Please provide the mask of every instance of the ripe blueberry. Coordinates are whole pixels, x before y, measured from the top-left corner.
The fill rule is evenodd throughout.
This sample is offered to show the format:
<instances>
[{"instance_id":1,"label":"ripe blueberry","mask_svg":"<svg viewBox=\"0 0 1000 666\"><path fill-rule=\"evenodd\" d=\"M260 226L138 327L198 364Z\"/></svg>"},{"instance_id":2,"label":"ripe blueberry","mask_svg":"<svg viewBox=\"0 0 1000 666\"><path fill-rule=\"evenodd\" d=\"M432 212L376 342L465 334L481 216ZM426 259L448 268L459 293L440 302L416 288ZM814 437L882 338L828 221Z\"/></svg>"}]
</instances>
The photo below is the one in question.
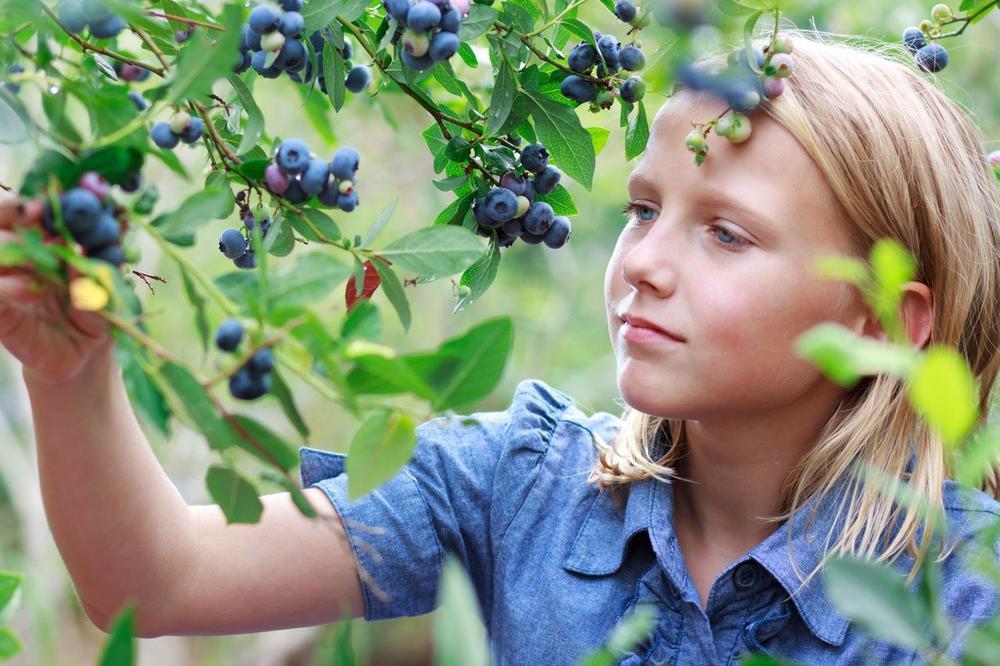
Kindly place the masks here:
<instances>
[{"instance_id":1,"label":"ripe blueberry","mask_svg":"<svg viewBox=\"0 0 1000 666\"><path fill-rule=\"evenodd\" d=\"M432 60L437 61L447 60L457 52L460 44L458 35L452 32L440 30L431 38L427 54Z\"/></svg>"},{"instance_id":2,"label":"ripe blueberry","mask_svg":"<svg viewBox=\"0 0 1000 666\"><path fill-rule=\"evenodd\" d=\"M116 266L121 266L125 261L124 252L120 246L115 244L110 244L101 247L93 248L87 250L87 257L104 261Z\"/></svg>"},{"instance_id":3,"label":"ripe blueberry","mask_svg":"<svg viewBox=\"0 0 1000 666\"><path fill-rule=\"evenodd\" d=\"M426 0L418 0L408 11L406 19L407 27L414 31L425 32L438 25L441 20L441 11L436 5Z\"/></svg>"},{"instance_id":4,"label":"ripe blueberry","mask_svg":"<svg viewBox=\"0 0 1000 666\"><path fill-rule=\"evenodd\" d=\"M239 230L234 228L227 228L222 233L219 240L219 249L228 259L235 259L244 253L248 247L247 240Z\"/></svg>"},{"instance_id":5,"label":"ripe blueberry","mask_svg":"<svg viewBox=\"0 0 1000 666\"><path fill-rule=\"evenodd\" d=\"M636 8L634 4L628 0L618 0L614 6L614 13L619 20L626 23L630 23L636 16Z\"/></svg>"},{"instance_id":6,"label":"ripe blueberry","mask_svg":"<svg viewBox=\"0 0 1000 666\"><path fill-rule=\"evenodd\" d=\"M294 178L289 180L289 186L283 194L283 198L291 203L297 204L306 201L310 195L303 189L299 180Z\"/></svg>"},{"instance_id":7,"label":"ripe blueberry","mask_svg":"<svg viewBox=\"0 0 1000 666\"><path fill-rule=\"evenodd\" d=\"M285 71L299 71L304 67L307 57L307 53L304 45L302 41L295 39L287 39L282 47L277 58L274 62L274 66Z\"/></svg>"},{"instance_id":8,"label":"ripe blueberry","mask_svg":"<svg viewBox=\"0 0 1000 666\"><path fill-rule=\"evenodd\" d=\"M537 173L543 170L548 166L549 154L542 143L534 143L526 146L521 152L520 161L523 166L533 173Z\"/></svg>"},{"instance_id":9,"label":"ripe blueberry","mask_svg":"<svg viewBox=\"0 0 1000 666\"><path fill-rule=\"evenodd\" d=\"M442 16L440 24L440 30L456 34L459 32L461 21L461 14L454 6L449 4L442 9Z\"/></svg>"},{"instance_id":10,"label":"ripe blueberry","mask_svg":"<svg viewBox=\"0 0 1000 666\"><path fill-rule=\"evenodd\" d=\"M188 144L191 144L198 140L203 134L204 127L202 118L192 117L187 127L180 133L180 140Z\"/></svg>"},{"instance_id":11,"label":"ripe blueberry","mask_svg":"<svg viewBox=\"0 0 1000 666\"><path fill-rule=\"evenodd\" d=\"M633 45L627 45L620 50L620 63L622 68L628 71L640 71L645 65L645 57L641 49Z\"/></svg>"},{"instance_id":12,"label":"ripe blueberry","mask_svg":"<svg viewBox=\"0 0 1000 666\"><path fill-rule=\"evenodd\" d=\"M101 202L94 193L81 187L77 187L66 192L61 199L62 216L68 229L74 236L88 231L98 224L102 211Z\"/></svg>"},{"instance_id":13,"label":"ripe blueberry","mask_svg":"<svg viewBox=\"0 0 1000 666\"><path fill-rule=\"evenodd\" d=\"M258 377L271 371L274 366L273 351L268 347L264 347L253 354L247 362L246 367L249 373L254 376Z\"/></svg>"},{"instance_id":14,"label":"ripe blueberry","mask_svg":"<svg viewBox=\"0 0 1000 666\"><path fill-rule=\"evenodd\" d=\"M488 219L494 223L494 226L498 226L508 221L514 217L518 207L517 196L512 192L505 188L499 187L491 190L485 197L485 213Z\"/></svg>"},{"instance_id":15,"label":"ripe blueberry","mask_svg":"<svg viewBox=\"0 0 1000 666\"><path fill-rule=\"evenodd\" d=\"M428 69L434 65L435 61L426 55L417 56L405 50L401 53L401 57L404 63L411 68L421 72Z\"/></svg>"},{"instance_id":16,"label":"ripe blueberry","mask_svg":"<svg viewBox=\"0 0 1000 666\"><path fill-rule=\"evenodd\" d=\"M634 103L644 96L646 89L646 85L642 78L636 76L632 76L621 84L620 91L621 99L627 102Z\"/></svg>"},{"instance_id":17,"label":"ripe blueberry","mask_svg":"<svg viewBox=\"0 0 1000 666\"><path fill-rule=\"evenodd\" d=\"M79 0L63 0L59 6L58 15L60 20L68 31L75 34L81 32L87 24L87 19L84 14L83 9Z\"/></svg>"},{"instance_id":18,"label":"ripe blueberry","mask_svg":"<svg viewBox=\"0 0 1000 666\"><path fill-rule=\"evenodd\" d=\"M383 0L383 3L389 15L396 19L397 23L400 25L406 25L407 14L410 8L410 4L409 0Z\"/></svg>"},{"instance_id":19,"label":"ripe blueberry","mask_svg":"<svg viewBox=\"0 0 1000 666\"><path fill-rule=\"evenodd\" d=\"M133 91L128 92L128 96L132 101L138 110L142 111L148 108L148 102L139 92Z\"/></svg>"},{"instance_id":20,"label":"ripe blueberry","mask_svg":"<svg viewBox=\"0 0 1000 666\"><path fill-rule=\"evenodd\" d=\"M311 158L307 167L300 177L300 183L303 190L309 194L318 194L325 188L330 174L329 164L324 160L320 158Z\"/></svg>"},{"instance_id":21,"label":"ripe blueberry","mask_svg":"<svg viewBox=\"0 0 1000 666\"><path fill-rule=\"evenodd\" d=\"M910 26L905 29L902 36L903 43L911 54L916 54L919 49L926 45L926 37L920 29L914 26Z\"/></svg>"},{"instance_id":22,"label":"ripe blueberry","mask_svg":"<svg viewBox=\"0 0 1000 666\"><path fill-rule=\"evenodd\" d=\"M346 194L340 193L337 200L337 207L346 212L350 212L354 210L358 204L358 195L356 190L353 190Z\"/></svg>"},{"instance_id":23,"label":"ripe blueberry","mask_svg":"<svg viewBox=\"0 0 1000 666\"><path fill-rule=\"evenodd\" d=\"M120 231L118 222L114 216L107 212L103 212L96 226L84 232L75 235L76 240L85 248L95 248L116 243L119 239L120 235Z\"/></svg>"},{"instance_id":24,"label":"ripe blueberry","mask_svg":"<svg viewBox=\"0 0 1000 666\"><path fill-rule=\"evenodd\" d=\"M260 4L253 9L249 15L248 22L249 28L260 36L278 29L281 21L282 15L281 9L272 4Z\"/></svg>"},{"instance_id":25,"label":"ripe blueberry","mask_svg":"<svg viewBox=\"0 0 1000 666\"><path fill-rule=\"evenodd\" d=\"M544 234L552 222L554 214L552 207L548 203L542 202L534 202L523 219L523 228L530 233L537 234Z\"/></svg>"},{"instance_id":26,"label":"ripe blueberry","mask_svg":"<svg viewBox=\"0 0 1000 666\"><path fill-rule=\"evenodd\" d=\"M102 21L89 23L91 36L100 39L104 39L113 37L125 29L127 24L121 16L113 15L109 18Z\"/></svg>"},{"instance_id":27,"label":"ripe blueberry","mask_svg":"<svg viewBox=\"0 0 1000 666\"><path fill-rule=\"evenodd\" d=\"M932 43L924 46L919 49L916 54L916 59L918 67L927 72L934 73L941 71L947 66L949 54L944 47L936 43Z\"/></svg>"},{"instance_id":28,"label":"ripe blueberry","mask_svg":"<svg viewBox=\"0 0 1000 666\"><path fill-rule=\"evenodd\" d=\"M605 62L610 70L614 71L618 69L620 65L620 45L617 39L612 35L604 35L597 43L598 49L603 57Z\"/></svg>"},{"instance_id":29,"label":"ripe blueberry","mask_svg":"<svg viewBox=\"0 0 1000 666\"><path fill-rule=\"evenodd\" d=\"M546 245L553 249L558 249L566 244L571 232L571 223L565 216L557 216L553 218L552 223L544 235L543 239Z\"/></svg>"},{"instance_id":30,"label":"ripe blueberry","mask_svg":"<svg viewBox=\"0 0 1000 666\"><path fill-rule=\"evenodd\" d=\"M590 70L597 61L597 50L587 42L581 42L570 52L567 59L567 63L570 69L576 72L584 73Z\"/></svg>"},{"instance_id":31,"label":"ripe blueberry","mask_svg":"<svg viewBox=\"0 0 1000 666\"><path fill-rule=\"evenodd\" d=\"M286 12L300 12L303 6L303 0L281 0L280 4Z\"/></svg>"},{"instance_id":32,"label":"ripe blueberry","mask_svg":"<svg viewBox=\"0 0 1000 666\"><path fill-rule=\"evenodd\" d=\"M596 88L594 84L575 75L569 75L561 82L560 87L562 94L568 98L580 102L587 102L592 100L596 93Z\"/></svg>"},{"instance_id":33,"label":"ripe blueberry","mask_svg":"<svg viewBox=\"0 0 1000 666\"><path fill-rule=\"evenodd\" d=\"M150 135L154 143L160 148L169 149L176 147L181 138L171 130L169 123L161 121L154 124L151 129Z\"/></svg>"},{"instance_id":34,"label":"ripe blueberry","mask_svg":"<svg viewBox=\"0 0 1000 666\"><path fill-rule=\"evenodd\" d=\"M330 163L331 171L334 176L342 180L346 179L350 180L354 178L359 166L360 157L358 151L352 147L342 147L336 151Z\"/></svg>"},{"instance_id":35,"label":"ripe blueberry","mask_svg":"<svg viewBox=\"0 0 1000 666\"><path fill-rule=\"evenodd\" d=\"M249 270L250 269L256 268L257 265L255 252L251 249L247 249L242 255L233 260L236 267Z\"/></svg>"},{"instance_id":36,"label":"ripe blueberry","mask_svg":"<svg viewBox=\"0 0 1000 666\"><path fill-rule=\"evenodd\" d=\"M345 82L345 87L353 93L360 93L369 85L371 75L369 69L366 65L359 64L351 68L347 75Z\"/></svg>"},{"instance_id":37,"label":"ripe blueberry","mask_svg":"<svg viewBox=\"0 0 1000 666\"><path fill-rule=\"evenodd\" d=\"M535 175L532 185L535 193L543 195L547 194L553 190L559 182L561 178L561 172L551 166L547 166L544 170Z\"/></svg>"},{"instance_id":38,"label":"ripe blueberry","mask_svg":"<svg viewBox=\"0 0 1000 666\"><path fill-rule=\"evenodd\" d=\"M295 175L304 171L308 165L310 160L310 152L308 147L303 140L294 138L290 138L283 141L278 148L275 160L279 167L288 175Z\"/></svg>"},{"instance_id":39,"label":"ripe blueberry","mask_svg":"<svg viewBox=\"0 0 1000 666\"><path fill-rule=\"evenodd\" d=\"M280 22L279 29L282 34L289 38L295 38L300 35L304 28L304 17L297 11L288 11L281 17Z\"/></svg>"}]
</instances>

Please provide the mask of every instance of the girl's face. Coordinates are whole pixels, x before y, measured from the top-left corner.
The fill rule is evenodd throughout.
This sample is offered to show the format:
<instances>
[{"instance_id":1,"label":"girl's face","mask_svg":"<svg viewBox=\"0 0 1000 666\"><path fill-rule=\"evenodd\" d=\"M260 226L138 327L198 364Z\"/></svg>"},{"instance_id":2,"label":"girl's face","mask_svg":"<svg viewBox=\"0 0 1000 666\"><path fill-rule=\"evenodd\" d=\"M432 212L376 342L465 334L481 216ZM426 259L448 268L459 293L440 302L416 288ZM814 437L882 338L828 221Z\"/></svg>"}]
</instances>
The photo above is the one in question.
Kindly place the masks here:
<instances>
[{"instance_id":1,"label":"girl's face","mask_svg":"<svg viewBox=\"0 0 1000 666\"><path fill-rule=\"evenodd\" d=\"M653 122L646 151L628 180L628 199L635 207L622 229L605 274L605 294L611 340L617 359L619 392L631 407L654 416L691 419L791 406L814 388L828 394L833 387L811 362L794 356L794 339L818 323L832 320L851 327L864 311L860 297L851 285L812 276L813 261L824 253L850 253L841 210L820 171L794 137L762 112L753 116L752 137L738 146L712 133L708 139L711 151L699 168L683 142L693 123L714 117L727 107L720 101L683 90L662 107ZM675 333L683 341L634 342L622 336L628 330L620 316L627 312Z\"/></svg>"}]
</instances>

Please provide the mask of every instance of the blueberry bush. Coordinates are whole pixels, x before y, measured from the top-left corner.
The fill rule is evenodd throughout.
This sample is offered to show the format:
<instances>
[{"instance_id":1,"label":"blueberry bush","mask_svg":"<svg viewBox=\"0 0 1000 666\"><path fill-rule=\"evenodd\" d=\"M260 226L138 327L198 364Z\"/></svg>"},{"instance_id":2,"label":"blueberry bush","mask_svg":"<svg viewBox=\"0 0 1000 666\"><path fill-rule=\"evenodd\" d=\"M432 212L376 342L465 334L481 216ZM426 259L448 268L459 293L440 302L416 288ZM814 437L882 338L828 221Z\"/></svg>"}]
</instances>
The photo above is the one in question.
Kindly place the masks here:
<instances>
[{"instance_id":1,"label":"blueberry bush","mask_svg":"<svg viewBox=\"0 0 1000 666\"><path fill-rule=\"evenodd\" d=\"M210 467L204 483L231 523L255 523L262 513L259 483L287 489L304 515L316 517L297 484L297 448L254 411L260 400L273 401L298 437L311 436L286 377L293 375L360 420L347 461L351 498L367 493L395 474L413 452L416 425L435 415L453 415L491 394L508 363L514 337L510 317L493 317L427 351L403 354L380 343L380 309L373 297L380 291L405 332L414 317L405 288L451 278L456 312L468 309L491 287L508 252L558 252L572 242L576 191L591 189L608 130L585 125L590 114L616 113L627 161L643 153L648 135L647 94L668 94L675 82L719 95L730 108L694 128L685 141L697 165L708 159L706 136L712 130L736 144L750 138L750 114L763 100L778 97L794 71L794 43L778 29L783 7L775 0L551 0L297 0L205 3L168 0L0 1L0 142L38 146L20 181L2 189L45 202L42 228L20 230L20 241L0 245L0 266L27 265L76 307L97 312L112 326L133 406L148 424L169 437L172 416L200 433L225 462ZM381 245L398 205L366 210L364 191L378 186L379 165L366 160L362 146L346 143L331 151L294 136L272 135L255 94L255 82L286 75L303 100L286 108L327 137L326 123L365 94L427 115L422 138L434 164L427 183L454 198L422 228ZM936 349L913 355L897 339L863 348L839 329L819 327L802 338L802 352L844 386L871 372L893 372L909 379L913 404L964 458L965 482L974 483L1000 440L997 430L973 431L975 394L968 368L954 350ZM949 628L931 636L918 627L936 611L936 590L907 591L892 572L873 564L843 559L831 575L841 588L881 590L898 603L875 604L864 595L834 595L838 606L874 634L938 659ZM191 329L221 370L209 372L150 335L140 293L163 278L141 271L140 237L156 245L183 277L172 295L187 300L195 314ZM948 65L947 42L997 8L996 0L964 0L958 8L938 3L918 25L900 28L899 38L926 73L939 73ZM830 258L829 276L855 283L887 314L912 264L900 247L877 245L869 265ZM655 615L640 607L584 663L606 665L649 633ZM467 582L454 562L444 570L442 623L476 612ZM135 662L133 616L124 608L110 632L102 664ZM721 74L701 72L692 63L706 34L738 44ZM154 159L192 186L193 193L180 201L165 201L145 170ZM213 276L189 256L192 246L215 244L235 269ZM1000 623L975 633L969 664L1000 653ZM481 636L436 631L442 654L475 655ZM21 574L0 571L0 624L17 605ZM227 454L239 448L268 468L255 478L238 468ZM17 635L0 626L0 658L21 650ZM324 303L343 285L343 311L332 327ZM206 172L191 174L176 154L197 150ZM774 27L762 44L750 39L758 24ZM385 399L394 395L427 404L423 411ZM86 107L86 122L69 111L71 98ZM335 649L350 651L342 634ZM756 656L755 664L780 662Z\"/></svg>"}]
</instances>

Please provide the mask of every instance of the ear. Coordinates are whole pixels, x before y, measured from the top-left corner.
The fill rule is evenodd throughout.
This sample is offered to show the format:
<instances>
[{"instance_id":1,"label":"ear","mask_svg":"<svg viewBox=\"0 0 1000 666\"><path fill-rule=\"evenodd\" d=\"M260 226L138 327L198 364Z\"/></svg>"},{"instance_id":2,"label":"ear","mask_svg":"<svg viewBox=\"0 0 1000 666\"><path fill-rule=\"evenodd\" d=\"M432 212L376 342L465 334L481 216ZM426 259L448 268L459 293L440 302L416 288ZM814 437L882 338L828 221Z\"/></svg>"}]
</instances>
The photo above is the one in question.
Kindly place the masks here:
<instances>
[{"instance_id":1,"label":"ear","mask_svg":"<svg viewBox=\"0 0 1000 666\"><path fill-rule=\"evenodd\" d=\"M922 350L929 343L933 326L933 296L928 286L921 282L909 281L902 286L903 292L899 310L907 336L912 345ZM855 332L861 335L879 340L886 340L887 336L878 318L866 305L863 321L858 323L855 327Z\"/></svg>"}]
</instances>

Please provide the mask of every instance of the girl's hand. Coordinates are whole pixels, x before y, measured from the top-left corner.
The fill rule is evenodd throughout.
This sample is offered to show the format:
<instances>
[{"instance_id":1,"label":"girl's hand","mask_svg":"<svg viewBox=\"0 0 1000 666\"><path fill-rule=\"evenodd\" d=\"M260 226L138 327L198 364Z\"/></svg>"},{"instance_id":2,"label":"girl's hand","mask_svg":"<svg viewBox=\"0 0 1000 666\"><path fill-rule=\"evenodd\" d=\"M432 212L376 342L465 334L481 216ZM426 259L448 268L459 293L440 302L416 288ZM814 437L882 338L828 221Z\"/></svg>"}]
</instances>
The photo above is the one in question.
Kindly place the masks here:
<instances>
[{"instance_id":1,"label":"girl's hand","mask_svg":"<svg viewBox=\"0 0 1000 666\"><path fill-rule=\"evenodd\" d=\"M29 267L0 267L0 344L23 364L25 378L34 378L49 382L64 382L77 376L94 358L109 354L114 347L106 323L97 313L75 309L69 302L66 290L44 285ZM11 198L0 202L0 246L10 242L21 242L14 229L41 226L43 202L20 198ZM71 267L70 279L80 274Z\"/></svg>"}]
</instances>

